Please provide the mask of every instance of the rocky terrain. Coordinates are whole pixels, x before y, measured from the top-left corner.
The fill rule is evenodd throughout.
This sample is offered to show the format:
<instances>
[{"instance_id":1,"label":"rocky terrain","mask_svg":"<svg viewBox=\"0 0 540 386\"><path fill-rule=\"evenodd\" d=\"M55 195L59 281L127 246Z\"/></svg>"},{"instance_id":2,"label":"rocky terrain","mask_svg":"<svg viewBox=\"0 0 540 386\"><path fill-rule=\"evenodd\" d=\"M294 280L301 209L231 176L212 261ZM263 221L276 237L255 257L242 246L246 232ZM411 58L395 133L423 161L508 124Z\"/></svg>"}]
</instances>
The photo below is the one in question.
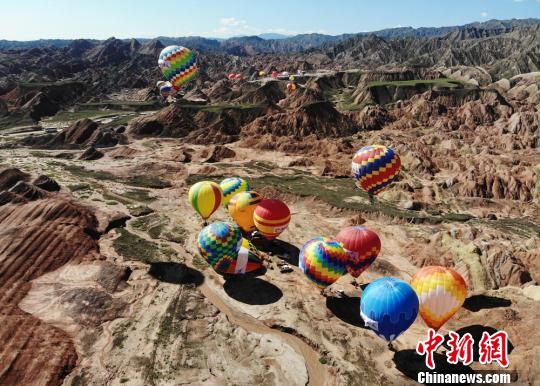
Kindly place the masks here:
<instances>
[{"instance_id":1,"label":"rocky terrain","mask_svg":"<svg viewBox=\"0 0 540 386\"><path fill-rule=\"evenodd\" d=\"M361 322L358 301L366 284L384 275L408 280L421 267L434 264L452 267L465 277L470 291L464 307L440 331L469 332L478 340L483 331L507 330L511 344L510 367L517 385L540 383L537 322L540 297L540 73L538 69L538 24L530 21L520 24L496 23L439 31L428 29L343 37L334 43L325 38L305 52L298 49L258 49L240 39L200 52L201 74L179 99L167 102L159 99L153 87L159 76L154 59L163 45L160 41L73 41L52 46L0 51L0 332L0 385L168 385L172 384L217 385L328 385L415 384L417 372L426 370L422 359L413 352L419 339L425 339L426 327L420 317L391 349ZM195 241L202 224L186 200L190 184L203 179L219 181L228 176L245 177L262 195L284 199L293 214L291 224L273 246L259 246L265 255L265 270L256 276L232 279L216 274L198 254ZM281 261L297 266L299 247L316 235L334 235L349 224L365 224L379 233L383 248L375 264L356 280L348 274L324 291L317 290L296 267L290 273L279 273ZM366 144L385 144L399 152L403 165L399 180L372 202L350 179L350 160L355 151ZM295 91L286 91L287 78L273 79L255 76L259 70L304 70ZM448 366L441 347L436 357L438 372L473 372L487 369L484 365ZM243 80L230 81L224 75L233 70L244 74ZM214 218L227 219L227 212L220 208Z\"/></svg>"}]
</instances>

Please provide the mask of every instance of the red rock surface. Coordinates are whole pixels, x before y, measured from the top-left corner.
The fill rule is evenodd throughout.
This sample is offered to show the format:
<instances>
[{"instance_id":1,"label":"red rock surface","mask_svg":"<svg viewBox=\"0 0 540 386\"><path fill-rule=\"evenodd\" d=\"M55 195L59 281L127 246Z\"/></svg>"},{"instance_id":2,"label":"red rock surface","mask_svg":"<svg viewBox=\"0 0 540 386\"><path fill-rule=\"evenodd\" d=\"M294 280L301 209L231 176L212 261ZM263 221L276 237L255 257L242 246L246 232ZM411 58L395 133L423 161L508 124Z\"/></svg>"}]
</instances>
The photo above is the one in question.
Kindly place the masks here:
<instances>
[{"instance_id":1,"label":"red rock surface","mask_svg":"<svg viewBox=\"0 0 540 386\"><path fill-rule=\"evenodd\" d=\"M46 273L57 269L68 262L95 259L99 253L96 241L89 235L96 231L97 222L90 210L59 196L52 196L34 201L19 200L2 206L0 213L0 340L3 344L0 348L0 385L58 385L76 364L77 354L70 338L64 331L43 322L18 308L18 303L25 297L31 286L31 281ZM12 192L13 199L18 195Z\"/></svg>"}]
</instances>

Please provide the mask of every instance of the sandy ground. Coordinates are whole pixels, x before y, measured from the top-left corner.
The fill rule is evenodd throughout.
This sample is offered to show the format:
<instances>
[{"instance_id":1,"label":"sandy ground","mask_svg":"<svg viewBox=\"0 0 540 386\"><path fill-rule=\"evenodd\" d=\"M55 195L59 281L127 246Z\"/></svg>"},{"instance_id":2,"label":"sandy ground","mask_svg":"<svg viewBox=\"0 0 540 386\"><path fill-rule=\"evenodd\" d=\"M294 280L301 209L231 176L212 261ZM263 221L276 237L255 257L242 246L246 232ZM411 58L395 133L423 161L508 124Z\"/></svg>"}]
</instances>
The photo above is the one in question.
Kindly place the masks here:
<instances>
[{"instance_id":1,"label":"sandy ground","mask_svg":"<svg viewBox=\"0 0 540 386\"><path fill-rule=\"evenodd\" d=\"M208 268L204 269L197 264L196 238L202 224L187 202L186 175L207 170L211 173L223 171L223 166L202 164L204 148L193 145L195 157L191 164L183 165L172 160L183 146L173 140L162 140L152 150L144 140L128 145L139 153L134 158L114 159L108 156L92 163L77 163L94 170L106 170L122 176L148 164L156 164L155 172L173 181L173 188L147 190L158 199L148 204L155 212L168 218L171 224L187 230L185 241L180 243L164 239L154 240L145 232L133 227L134 218L127 222L127 230L146 240L168 246L176 252L168 261L185 265L202 271L203 281L197 285L184 285L159 281L150 275L147 264L127 259L116 252L112 242L119 234L114 230L101 237L100 246L104 261L133 270L126 285L110 292L111 303L119 308L112 319L93 325L68 317L66 306L59 299L59 295L72 288L99 289L96 270L100 263L68 265L35 281L21 307L26 311L66 331L73 337L79 356L78 366L66 379L64 384L120 385L168 384L225 385L231 384L316 385L413 384L411 370L420 366L410 353L427 331L420 317L394 344L395 352L357 319L361 286L381 276L396 276L408 281L418 268L413 263L419 254L440 253L423 246L421 241L451 230L466 231L469 226L461 224L415 225L375 216L366 218L366 224L379 233L383 247L377 262L356 281L349 275L344 276L324 294L307 280L296 266L290 274L280 274L275 263L281 258L289 258L306 240L319 235L334 235L348 223L351 213L343 213L321 202L289 196L285 198L294 215L288 229L280 236L281 246L268 260L268 269L264 276L237 282L228 281ZM525 343L520 346L522 332L534 323L529 310L535 306L536 289L531 286L525 290L517 287L482 293L510 298L521 318L509 332L516 348L510 357L514 367L522 368L529 380L538 380L536 372L529 369L531 360L538 351ZM15 167L53 175L64 186L81 182L77 177L64 172L52 159L29 157L25 149L9 153ZM243 167L246 160L255 159L285 168L294 157L274 152L262 152L231 145L238 155L224 170L229 175L249 176L250 172ZM505 308L495 308L476 311L463 310L441 331L457 330L465 325L488 325L506 329ZM129 213L127 204L97 200L104 190L121 195L126 188L120 181L93 181L96 187L92 192L79 199L108 215L118 212ZM228 219L222 207L214 216L214 220ZM348 297L340 298L337 290L342 290ZM418 247L411 250L411 239Z\"/></svg>"}]
</instances>

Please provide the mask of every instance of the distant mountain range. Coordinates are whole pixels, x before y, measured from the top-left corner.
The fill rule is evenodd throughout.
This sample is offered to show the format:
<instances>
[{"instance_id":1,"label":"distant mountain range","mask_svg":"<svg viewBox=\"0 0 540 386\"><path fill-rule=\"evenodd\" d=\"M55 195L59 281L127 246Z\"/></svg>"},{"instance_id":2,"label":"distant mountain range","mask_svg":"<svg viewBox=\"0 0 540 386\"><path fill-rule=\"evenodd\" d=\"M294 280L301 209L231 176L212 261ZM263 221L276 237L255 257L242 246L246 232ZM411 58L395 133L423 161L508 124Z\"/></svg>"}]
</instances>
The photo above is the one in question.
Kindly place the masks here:
<instances>
[{"instance_id":1,"label":"distant mountain range","mask_svg":"<svg viewBox=\"0 0 540 386\"><path fill-rule=\"evenodd\" d=\"M267 33L256 36L249 36L233 37L228 39L208 38L195 36L185 37L168 37L160 36L154 39L142 38L136 40L143 43L157 39L163 45L179 44L204 52L211 53L226 53L240 55L247 55L259 53L280 53L299 52L312 49L326 48L351 38L372 35L385 39L404 38L431 38L442 37L452 33L465 36L472 35L479 37L493 36L510 32L516 28L539 25L540 19L529 18L528 19L494 20L471 23L460 26L438 27L422 27L418 28L404 27L385 29L378 31L336 35L328 35L315 33L290 36L274 33ZM68 46L75 39L41 39L29 41L0 40L0 50L13 50L37 48L50 46L62 48ZM93 43L99 43L103 40L89 39L84 40ZM128 42L134 39L123 39Z\"/></svg>"}]
</instances>

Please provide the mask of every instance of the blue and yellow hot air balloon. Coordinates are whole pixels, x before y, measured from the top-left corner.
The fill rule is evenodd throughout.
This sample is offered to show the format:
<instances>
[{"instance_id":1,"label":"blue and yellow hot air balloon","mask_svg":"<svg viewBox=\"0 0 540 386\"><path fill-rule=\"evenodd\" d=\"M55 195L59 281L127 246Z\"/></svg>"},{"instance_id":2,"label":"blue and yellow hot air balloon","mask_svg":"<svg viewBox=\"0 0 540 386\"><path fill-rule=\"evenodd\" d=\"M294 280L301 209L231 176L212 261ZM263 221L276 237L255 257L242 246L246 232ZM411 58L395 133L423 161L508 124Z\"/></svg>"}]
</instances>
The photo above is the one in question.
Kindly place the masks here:
<instances>
[{"instance_id":1,"label":"blue and yellow hot air balloon","mask_svg":"<svg viewBox=\"0 0 540 386\"><path fill-rule=\"evenodd\" d=\"M158 64L166 80L170 82L173 88L177 91L185 84L195 78L198 72L197 59L195 53L188 48L175 45L171 45L163 49L159 55Z\"/></svg>"},{"instance_id":2,"label":"blue and yellow hot air balloon","mask_svg":"<svg viewBox=\"0 0 540 386\"><path fill-rule=\"evenodd\" d=\"M299 257L299 266L306 277L320 287L324 288L332 284L347 272L348 253L338 241L323 237L317 237L306 242L301 250Z\"/></svg>"},{"instance_id":3,"label":"blue and yellow hot air balloon","mask_svg":"<svg viewBox=\"0 0 540 386\"><path fill-rule=\"evenodd\" d=\"M222 201L222 194L219 184L209 181L201 181L191 186L189 193L189 200L192 206L201 217L204 220L208 219L219 207Z\"/></svg>"},{"instance_id":4,"label":"blue and yellow hot air balloon","mask_svg":"<svg viewBox=\"0 0 540 386\"><path fill-rule=\"evenodd\" d=\"M243 179L238 177L232 177L224 179L220 184L220 187L223 193L222 206L227 207L229 203L233 196L239 193L244 192L251 190L249 183Z\"/></svg>"},{"instance_id":5,"label":"blue and yellow hot air balloon","mask_svg":"<svg viewBox=\"0 0 540 386\"><path fill-rule=\"evenodd\" d=\"M219 221L211 224L202 229L198 237L198 248L201 255L215 270L225 270L237 259L239 251L243 241L241 231L236 225L225 222Z\"/></svg>"},{"instance_id":6,"label":"blue and yellow hot air balloon","mask_svg":"<svg viewBox=\"0 0 540 386\"><path fill-rule=\"evenodd\" d=\"M361 314L366 326L372 329L382 338L390 342L394 340L411 326L418 314L419 308L419 300L413 288L407 283L402 280L391 277L384 277L370 283L362 293L360 306Z\"/></svg>"},{"instance_id":7,"label":"blue and yellow hot air balloon","mask_svg":"<svg viewBox=\"0 0 540 386\"><path fill-rule=\"evenodd\" d=\"M362 148L355 153L352 162L352 172L356 181L356 185L364 190L371 195L375 195L386 189L397 177L400 171L401 163L399 156L390 148L380 145L371 145Z\"/></svg>"}]
</instances>

